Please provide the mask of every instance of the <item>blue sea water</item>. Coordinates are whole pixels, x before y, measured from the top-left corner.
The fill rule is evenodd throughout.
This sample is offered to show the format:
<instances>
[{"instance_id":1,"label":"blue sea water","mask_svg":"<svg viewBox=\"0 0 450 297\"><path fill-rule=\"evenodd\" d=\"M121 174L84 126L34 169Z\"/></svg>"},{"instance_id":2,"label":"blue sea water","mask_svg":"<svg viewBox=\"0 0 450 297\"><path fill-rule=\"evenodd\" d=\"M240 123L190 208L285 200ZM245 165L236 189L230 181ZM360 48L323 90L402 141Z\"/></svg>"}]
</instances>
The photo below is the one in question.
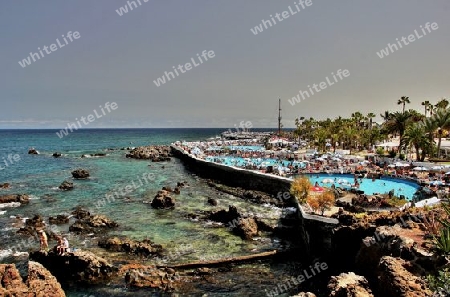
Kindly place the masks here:
<instances>
[{"instance_id":1,"label":"blue sea water","mask_svg":"<svg viewBox=\"0 0 450 297\"><path fill-rule=\"evenodd\" d=\"M0 209L0 263L12 262L11 249L18 246L26 237L15 233L24 222L15 217L25 218L40 214L46 217L69 213L75 206L83 206L95 213L103 214L119 223L119 228L110 232L110 236L117 235L139 240L148 238L161 245L169 251L174 251L181 245L190 245L193 249L187 255L171 260L178 263L209 258L220 258L246 254L257 251L262 251L276 247L279 243L267 237L260 238L254 241L244 241L229 232L228 228L214 228L210 225L188 219L186 214L227 207L233 204L245 212L257 215L269 220L277 221L281 214L281 209L271 206L251 204L239 198L215 192L204 181L185 169L182 163L176 159L162 163L152 163L147 160L128 159L124 156L128 151L121 148L145 145L168 144L178 140L193 141L213 137L221 133L225 129L87 129L75 131L62 138L57 137L56 130L0 130L0 183L11 183L11 189L0 191L0 195L22 193L32 196L31 202L27 205L14 208ZM91 236L77 236L68 232L69 224L56 227L59 233L67 235L72 247L89 250L114 262L123 260L123 255L112 254L96 246L98 238ZM177 205L174 210L153 210L148 203L163 186L175 186L178 181L187 181L189 185L176 197ZM86 294L97 296L124 296L127 292L122 288L65 288L68 296L82 296ZM105 194L112 194L132 184L140 185L130 193L100 207L98 202L105 198ZM86 180L72 180L71 171L78 168L87 169L92 176ZM75 188L71 191L62 191L57 188L65 180L73 181ZM37 240L34 245L20 246L20 251L28 252L39 248ZM206 203L209 197L219 199L219 207L213 207ZM106 153L104 157L82 157L83 154ZM40 151L40 155L31 155L27 153L30 146ZM63 157L57 158L51 157L54 152L61 152ZM144 181L142 175L152 176L152 180ZM259 289L263 292L264 287L257 289L251 287L252 293ZM133 292L134 296L146 296L139 293ZM244 295L248 293L247 289L241 289ZM266 287L270 290L270 281Z\"/></svg>"}]
</instances>

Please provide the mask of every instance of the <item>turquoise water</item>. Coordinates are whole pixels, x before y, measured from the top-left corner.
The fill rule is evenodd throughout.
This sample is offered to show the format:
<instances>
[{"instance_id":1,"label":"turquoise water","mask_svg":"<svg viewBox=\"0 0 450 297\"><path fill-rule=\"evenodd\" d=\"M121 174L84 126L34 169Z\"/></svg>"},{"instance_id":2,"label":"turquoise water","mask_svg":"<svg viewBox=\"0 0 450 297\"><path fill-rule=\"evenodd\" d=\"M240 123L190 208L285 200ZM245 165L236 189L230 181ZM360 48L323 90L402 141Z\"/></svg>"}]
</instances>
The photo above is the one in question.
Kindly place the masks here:
<instances>
[{"instance_id":1,"label":"turquoise water","mask_svg":"<svg viewBox=\"0 0 450 297\"><path fill-rule=\"evenodd\" d=\"M7 251L26 238L14 233L21 225L15 217L27 218L39 213L46 217L69 213L74 207L81 205L96 213L103 214L118 222L120 226L108 235L123 235L138 240L148 238L161 245L170 252L175 250L181 245L192 244L192 249L188 255L172 260L177 263L197 260L235 256L279 247L279 242L267 237L262 237L252 241L244 241L229 232L228 228L214 228L211 224L193 221L187 218L188 214L208 210L215 210L234 205L245 213L254 214L276 224L283 210L276 207L252 204L233 196L217 193L208 186L206 182L190 172L186 171L182 163L176 159L162 163L152 163L148 161L125 158L127 151L120 148L126 147L155 144L169 144L177 140L194 141L219 135L224 129L111 129L109 130L79 130L59 140L53 130L0 130L0 163L10 154L21 156L19 161L10 164L0 172L0 183L8 182L12 185L10 190L0 190L0 195L12 193L23 193L31 195L32 199L28 205L15 208L0 209L0 262L8 263L14 260ZM181 194L176 196L177 205L174 210L153 210L148 203L163 186L174 186L181 181L188 181L189 187L182 189ZM78 236L68 233L69 224L58 226L58 232L67 236L72 247L90 250L113 261L115 259L111 254L96 246L98 238L89 236ZM92 289L65 288L68 296L82 296L87 293L97 296L124 296L125 292L123 288L113 288L104 287ZM108 194L112 194L134 183L139 185L142 181L142 185L127 195L97 208L98 203ZM77 168L83 168L90 171L91 177L86 180L72 180L71 171ZM239 289L243 295L260 292L276 284L276 279L269 280L266 287L250 288L244 287ZM58 186L65 180L73 181L75 186L74 190L65 192L59 190ZM81 158L82 154L107 153L105 157ZM207 198L215 198L220 202L216 208L207 204ZM40 151L41 155L28 155L27 151L31 146ZM35 245L24 247L21 251L36 250L40 244L36 241ZM152 178L146 183L140 178L145 174L152 174ZM53 152L60 152L64 155L59 158L52 158ZM274 273L283 273L269 268ZM57 242L49 242L50 246Z\"/></svg>"},{"instance_id":2,"label":"turquoise water","mask_svg":"<svg viewBox=\"0 0 450 297\"><path fill-rule=\"evenodd\" d=\"M286 167L290 165L296 166L299 168L306 168L306 163L299 162L295 161L281 160L269 158L244 158L240 157L222 156L209 156L205 158L208 161L224 164L230 166L235 166L242 167L250 163L256 166L281 166Z\"/></svg>"},{"instance_id":3,"label":"turquoise water","mask_svg":"<svg viewBox=\"0 0 450 297\"><path fill-rule=\"evenodd\" d=\"M208 150L210 151L215 150L222 150L225 148L227 148L231 150L250 151L263 151L265 150L264 147L260 146L212 146L207 149Z\"/></svg>"},{"instance_id":4,"label":"turquoise water","mask_svg":"<svg viewBox=\"0 0 450 297\"><path fill-rule=\"evenodd\" d=\"M376 179L375 180L364 178L358 180L360 184L359 190L361 190L368 195L389 193L393 189L396 196L404 195L410 201L420 186L416 183L399 179L388 178ZM354 184L354 175L326 174L313 174L309 176L311 184L318 182L320 186L329 187L333 184L337 187L350 188L352 184ZM327 179L330 179L334 182L322 182Z\"/></svg>"}]
</instances>

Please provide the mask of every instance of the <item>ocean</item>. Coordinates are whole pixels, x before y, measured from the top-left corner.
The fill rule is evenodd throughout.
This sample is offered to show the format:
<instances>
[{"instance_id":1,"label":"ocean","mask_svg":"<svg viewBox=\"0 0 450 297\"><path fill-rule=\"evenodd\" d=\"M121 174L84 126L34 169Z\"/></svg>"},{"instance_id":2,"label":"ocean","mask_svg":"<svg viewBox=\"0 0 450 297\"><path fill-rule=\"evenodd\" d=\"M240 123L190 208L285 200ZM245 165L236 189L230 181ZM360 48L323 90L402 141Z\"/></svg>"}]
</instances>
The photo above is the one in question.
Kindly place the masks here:
<instances>
[{"instance_id":1,"label":"ocean","mask_svg":"<svg viewBox=\"0 0 450 297\"><path fill-rule=\"evenodd\" d=\"M56 134L57 130L0 130L0 183L10 183L11 189L0 190L0 195L11 194L27 194L31 196L30 204L23 206L0 209L0 263L17 263L28 252L39 248L38 240L23 244L29 238L15 233L24 220L38 214L46 218L60 214L68 214L77 206L88 208L92 213L105 215L119 223L119 228L109 231L108 236L125 236L137 240L150 239L170 252L176 251L181 246L190 246L188 254L170 260L175 263L250 254L250 252L271 250L280 246L281 241L265 236L252 241L245 241L229 232L228 228L218 228L206 223L189 219L188 214L209 210L227 209L230 204L247 213L257 215L269 220L278 220L283 210L273 206L252 204L234 196L218 193L209 187L205 180L186 170L181 162L175 158L168 162L153 163L148 160L138 160L126 158L127 148L148 145L167 145L178 140L194 141L215 137L226 129L92 129L78 130L60 139ZM272 275L260 285L251 285L251 273L235 273L231 284L226 282L207 286L194 286L187 296L261 296L265 289L271 289L285 273L285 264L275 265L257 264L244 267ZM121 254L107 252L97 246L98 237L68 233L69 224L55 227L58 233L66 235L72 247L91 251L116 264L128 260L146 264L151 263ZM129 292L123 287L110 287L106 285L97 287L64 287L67 296L150 296L148 291ZM153 210L149 203L158 191L164 186L174 187L180 181L187 181L189 187L182 189L181 194L176 196L177 205L174 210ZM135 185L132 192L113 201L104 201L105 196L117 192L129 185ZM71 171L78 168L88 169L91 178L85 180L72 180ZM62 191L57 188L65 180L74 182L74 190ZM209 197L219 200L218 206L211 206L206 202ZM106 156L96 157L81 157L85 155L105 152ZM39 151L40 155L29 155L28 150L32 147ZM51 155L57 151L63 155L57 159ZM145 175L153 177L146 181L141 178ZM14 255L14 250L24 253ZM50 246L57 244L49 241Z\"/></svg>"}]
</instances>

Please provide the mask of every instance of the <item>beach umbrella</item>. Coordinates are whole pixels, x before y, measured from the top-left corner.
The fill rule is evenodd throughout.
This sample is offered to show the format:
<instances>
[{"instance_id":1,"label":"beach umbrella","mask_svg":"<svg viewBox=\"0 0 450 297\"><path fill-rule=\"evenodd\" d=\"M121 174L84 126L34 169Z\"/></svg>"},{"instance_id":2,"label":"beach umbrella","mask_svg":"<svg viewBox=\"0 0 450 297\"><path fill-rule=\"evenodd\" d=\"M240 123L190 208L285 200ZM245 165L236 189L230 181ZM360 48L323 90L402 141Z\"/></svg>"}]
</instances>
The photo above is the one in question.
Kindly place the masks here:
<instances>
[{"instance_id":1,"label":"beach umbrella","mask_svg":"<svg viewBox=\"0 0 450 297\"><path fill-rule=\"evenodd\" d=\"M324 188L319 186L315 186L310 189L314 192L323 192L324 190Z\"/></svg>"},{"instance_id":2,"label":"beach umbrella","mask_svg":"<svg viewBox=\"0 0 450 297\"><path fill-rule=\"evenodd\" d=\"M435 166L432 166L431 169L434 170L441 170L445 167L441 166L437 166L439 165Z\"/></svg>"},{"instance_id":3,"label":"beach umbrella","mask_svg":"<svg viewBox=\"0 0 450 297\"><path fill-rule=\"evenodd\" d=\"M416 171L425 171L428 169L422 166L417 166L419 167L414 167L413 170Z\"/></svg>"},{"instance_id":4,"label":"beach umbrella","mask_svg":"<svg viewBox=\"0 0 450 297\"><path fill-rule=\"evenodd\" d=\"M435 186L440 185L444 185L444 182L440 181L434 181L430 182L430 184Z\"/></svg>"}]
</instances>

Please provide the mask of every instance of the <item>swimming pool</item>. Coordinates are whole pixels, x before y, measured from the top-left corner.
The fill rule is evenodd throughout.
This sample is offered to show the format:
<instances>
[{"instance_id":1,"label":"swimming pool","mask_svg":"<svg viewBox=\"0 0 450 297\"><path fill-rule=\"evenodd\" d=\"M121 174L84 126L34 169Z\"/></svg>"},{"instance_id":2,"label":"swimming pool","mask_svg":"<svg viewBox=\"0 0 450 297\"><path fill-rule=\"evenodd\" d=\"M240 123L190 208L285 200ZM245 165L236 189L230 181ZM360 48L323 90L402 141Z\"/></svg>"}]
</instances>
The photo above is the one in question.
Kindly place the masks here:
<instances>
[{"instance_id":1,"label":"swimming pool","mask_svg":"<svg viewBox=\"0 0 450 297\"><path fill-rule=\"evenodd\" d=\"M229 166L234 166L243 167L248 164L253 164L256 166L281 166L286 167L289 165L298 166L298 168L305 168L307 164L297 161L288 161L286 160L280 161L276 159L254 158L231 157L227 156L209 156L204 160L208 161L223 164Z\"/></svg>"},{"instance_id":2,"label":"swimming pool","mask_svg":"<svg viewBox=\"0 0 450 297\"><path fill-rule=\"evenodd\" d=\"M207 149L207 151L216 151L223 150L226 148L231 150L250 151L263 151L265 150L263 146L237 146L229 145L231 146L224 145L226 146L212 146Z\"/></svg>"},{"instance_id":3,"label":"swimming pool","mask_svg":"<svg viewBox=\"0 0 450 297\"><path fill-rule=\"evenodd\" d=\"M361 190L368 195L389 193L388 192L394 189L394 195L399 196L404 195L407 200L411 200L420 186L414 182L386 177L382 177L384 178L372 180L364 177L362 180L358 179L360 185L359 190ZM326 174L308 174L310 181L313 185L317 182L321 186L330 188L333 183L337 188L338 187L349 189L354 182L354 175Z\"/></svg>"}]
</instances>

